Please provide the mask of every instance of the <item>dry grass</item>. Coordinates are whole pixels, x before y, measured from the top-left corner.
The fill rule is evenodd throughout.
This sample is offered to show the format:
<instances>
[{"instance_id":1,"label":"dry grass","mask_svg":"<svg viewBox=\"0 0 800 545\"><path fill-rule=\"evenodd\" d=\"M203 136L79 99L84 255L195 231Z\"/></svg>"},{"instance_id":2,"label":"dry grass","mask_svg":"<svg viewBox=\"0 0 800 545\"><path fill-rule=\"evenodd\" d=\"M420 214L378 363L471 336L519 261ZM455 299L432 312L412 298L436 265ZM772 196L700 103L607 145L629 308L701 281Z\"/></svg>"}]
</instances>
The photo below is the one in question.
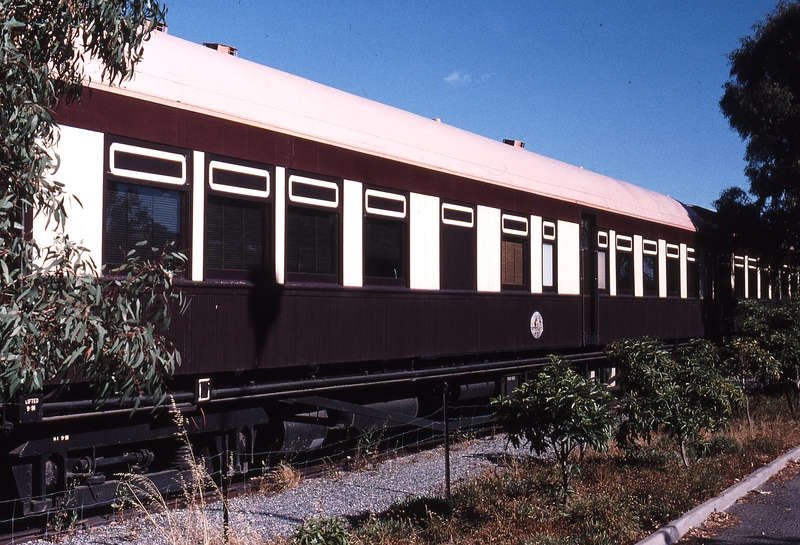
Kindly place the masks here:
<instances>
[{"instance_id":1,"label":"dry grass","mask_svg":"<svg viewBox=\"0 0 800 545\"><path fill-rule=\"evenodd\" d=\"M554 467L531 458L509 459L505 467L462 485L453 495L452 513L413 517L396 507L355 529L354 540L362 545L423 545L444 543L534 545L602 545L634 543L659 527L713 496L800 442L800 425L787 416L782 400L768 399L753 400L754 425L751 429L745 420L738 421L722 434L706 437L694 450L707 454L687 470L670 441L658 438L634 456L613 448L606 455L587 451L581 460L575 460L579 470L573 484L576 489L567 507L557 501L558 475Z\"/></svg>"},{"instance_id":2,"label":"dry grass","mask_svg":"<svg viewBox=\"0 0 800 545\"><path fill-rule=\"evenodd\" d=\"M139 532L146 534L151 543L175 545L261 545L266 543L262 535L244 517L230 517L227 528L223 525L226 500L209 502L209 497L220 498L221 494L217 484L209 475L204 464L192 454L187 461L188 468L180 474L181 493L178 498L168 502L152 481L145 476L134 474L124 476L118 489L118 504L121 512L132 509L140 516L129 522L127 527L132 541ZM300 478L299 473L290 467L281 464L276 470L272 479L274 486L283 486L282 490L296 485ZM185 430L185 420L179 412L175 409L175 420L180 430ZM183 431L179 435L186 446L190 444L187 434ZM285 543L285 540L279 539L273 543Z\"/></svg>"},{"instance_id":3,"label":"dry grass","mask_svg":"<svg viewBox=\"0 0 800 545\"><path fill-rule=\"evenodd\" d=\"M297 487L301 479L301 475L299 471L287 464L282 462L276 467L266 470L259 487L259 492L276 494Z\"/></svg>"}]
</instances>

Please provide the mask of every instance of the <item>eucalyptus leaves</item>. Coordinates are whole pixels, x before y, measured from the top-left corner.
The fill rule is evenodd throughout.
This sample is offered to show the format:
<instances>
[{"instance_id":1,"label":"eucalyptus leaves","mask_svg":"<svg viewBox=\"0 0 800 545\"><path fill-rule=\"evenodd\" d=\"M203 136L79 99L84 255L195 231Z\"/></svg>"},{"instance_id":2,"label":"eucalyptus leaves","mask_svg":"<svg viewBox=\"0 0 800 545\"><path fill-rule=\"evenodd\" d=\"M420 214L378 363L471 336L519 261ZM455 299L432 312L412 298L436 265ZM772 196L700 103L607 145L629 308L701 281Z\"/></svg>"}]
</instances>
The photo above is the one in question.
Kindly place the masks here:
<instances>
[{"instance_id":1,"label":"eucalyptus leaves","mask_svg":"<svg viewBox=\"0 0 800 545\"><path fill-rule=\"evenodd\" d=\"M163 335L170 319L172 301L181 299L174 289L174 275L186 258L169 247L155 249L160 259L142 262L133 252L122 266L102 277L80 244L59 233L51 246L42 249L28 235L24 227L34 215L46 219L49 227L60 233L66 217L63 187L58 181L58 157L50 155L59 135L52 109L81 98L85 81L82 62L90 56L102 62L104 80L111 85L130 76L149 34L164 17L165 9L153 0L1 0L0 5L0 132L0 394L0 402L15 400L18 396L77 381L87 383L98 402L117 395L138 405L145 396L153 396L158 403L165 395L163 379L171 375L180 363L179 354Z\"/></svg>"}]
</instances>

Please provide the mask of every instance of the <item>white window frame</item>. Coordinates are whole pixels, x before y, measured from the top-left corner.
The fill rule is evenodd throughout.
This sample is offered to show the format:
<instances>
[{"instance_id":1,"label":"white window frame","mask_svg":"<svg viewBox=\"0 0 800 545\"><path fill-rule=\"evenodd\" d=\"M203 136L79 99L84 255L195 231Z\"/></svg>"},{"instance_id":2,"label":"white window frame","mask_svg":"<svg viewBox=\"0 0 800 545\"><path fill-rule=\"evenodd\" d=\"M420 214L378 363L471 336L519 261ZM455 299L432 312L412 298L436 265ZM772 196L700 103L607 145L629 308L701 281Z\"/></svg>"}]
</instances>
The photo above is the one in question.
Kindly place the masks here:
<instances>
[{"instance_id":1,"label":"white window frame","mask_svg":"<svg viewBox=\"0 0 800 545\"><path fill-rule=\"evenodd\" d=\"M216 160L209 161L208 173L209 187L216 191L246 196L265 198L269 197L270 193L270 172L267 170L235 164ZM222 170L249 175L265 179L265 190L260 190L245 188L223 184L214 183L214 174L215 170Z\"/></svg>"},{"instance_id":2,"label":"white window frame","mask_svg":"<svg viewBox=\"0 0 800 545\"><path fill-rule=\"evenodd\" d=\"M529 227L528 218L509 214L502 214L501 219L502 233L504 234L516 236L527 237L529 232ZM512 228L508 228L504 225L507 220L525 224L525 229L521 230Z\"/></svg>"},{"instance_id":3,"label":"white window frame","mask_svg":"<svg viewBox=\"0 0 800 545\"><path fill-rule=\"evenodd\" d=\"M290 201L296 203L312 205L328 208L339 208L340 192L338 183L328 181L315 179L297 175L290 175L288 187L288 196ZM331 189L336 193L333 201L312 198L295 195L293 190L296 183Z\"/></svg>"},{"instance_id":4,"label":"white window frame","mask_svg":"<svg viewBox=\"0 0 800 545\"><path fill-rule=\"evenodd\" d=\"M186 157L182 154L116 142L109 145L109 168L112 175L134 179L176 185L184 185L187 181L187 165ZM181 177L176 177L163 175L120 168L116 166L115 151L137 155L156 158L180 163L181 167Z\"/></svg>"},{"instance_id":5,"label":"white window frame","mask_svg":"<svg viewBox=\"0 0 800 545\"><path fill-rule=\"evenodd\" d=\"M680 259L680 246L675 244L667 243L666 248L665 254L668 259Z\"/></svg>"},{"instance_id":6,"label":"white window frame","mask_svg":"<svg viewBox=\"0 0 800 545\"><path fill-rule=\"evenodd\" d=\"M624 252L633 252L633 238L626 235L616 234L616 250ZM626 247L623 243L627 244Z\"/></svg>"},{"instance_id":7,"label":"white window frame","mask_svg":"<svg viewBox=\"0 0 800 545\"><path fill-rule=\"evenodd\" d=\"M405 196L400 194L392 193L371 189L367 189L365 192L364 206L367 213L374 215L396 218L401 219L405 219L407 215L407 200ZM374 197L399 202L401 202L403 206L402 212L373 207L369 205L370 197Z\"/></svg>"},{"instance_id":8,"label":"white window frame","mask_svg":"<svg viewBox=\"0 0 800 545\"><path fill-rule=\"evenodd\" d=\"M474 227L475 217L474 209L470 207L446 203L441 204L441 220L443 224L470 228ZM445 218L445 210L450 210L462 213L468 213L470 216L470 222Z\"/></svg>"},{"instance_id":9,"label":"white window frame","mask_svg":"<svg viewBox=\"0 0 800 545\"><path fill-rule=\"evenodd\" d=\"M542 236L543 240L556 240L557 232L556 223L549 221L542 221ZM552 234L548 234L547 231L552 228Z\"/></svg>"}]
</instances>

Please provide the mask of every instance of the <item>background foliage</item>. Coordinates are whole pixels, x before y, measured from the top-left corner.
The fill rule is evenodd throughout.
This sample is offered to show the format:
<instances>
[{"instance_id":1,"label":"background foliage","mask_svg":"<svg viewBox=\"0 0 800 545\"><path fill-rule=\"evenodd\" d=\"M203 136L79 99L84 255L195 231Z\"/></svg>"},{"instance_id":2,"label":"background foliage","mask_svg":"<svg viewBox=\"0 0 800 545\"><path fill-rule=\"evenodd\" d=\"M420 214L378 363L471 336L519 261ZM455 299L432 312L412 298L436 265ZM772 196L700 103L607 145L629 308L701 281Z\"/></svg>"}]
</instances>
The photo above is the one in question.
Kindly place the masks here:
<instances>
[{"instance_id":1,"label":"background foliage","mask_svg":"<svg viewBox=\"0 0 800 545\"><path fill-rule=\"evenodd\" d=\"M727 229L727 236L737 235L740 243L774 266L800 265L800 170L800 39L800 2L780 1L773 13L755 25L753 35L742 38L741 46L730 54L730 79L726 84L720 107L732 127L747 143L745 158L747 162L746 173L750 181L750 195L735 187L726 190L715 205L722 214L721 225Z\"/></svg>"},{"instance_id":2,"label":"background foliage","mask_svg":"<svg viewBox=\"0 0 800 545\"><path fill-rule=\"evenodd\" d=\"M791 413L796 416L800 403L800 298L794 297L782 300L778 304L766 305L756 301L743 301L738 306L738 326L739 334L736 342L743 347L743 357L749 357L756 372L768 378L777 378L784 391Z\"/></svg>"}]
</instances>

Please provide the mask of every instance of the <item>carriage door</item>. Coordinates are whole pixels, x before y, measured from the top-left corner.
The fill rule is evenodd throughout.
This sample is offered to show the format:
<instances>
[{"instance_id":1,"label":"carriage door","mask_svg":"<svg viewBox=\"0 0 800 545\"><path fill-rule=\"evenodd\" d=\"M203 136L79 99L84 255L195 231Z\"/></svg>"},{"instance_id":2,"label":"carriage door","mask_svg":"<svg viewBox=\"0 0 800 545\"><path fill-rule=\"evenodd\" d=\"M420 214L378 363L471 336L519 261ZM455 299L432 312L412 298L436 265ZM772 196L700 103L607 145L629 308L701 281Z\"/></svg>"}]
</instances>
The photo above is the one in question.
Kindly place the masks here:
<instances>
[{"instance_id":1,"label":"carriage door","mask_svg":"<svg viewBox=\"0 0 800 545\"><path fill-rule=\"evenodd\" d=\"M580 230L580 256L581 278L581 294L583 321L583 345L588 346L596 345L598 341L598 321L599 313L598 304L597 259L596 238L595 234L596 228L596 219L593 214L583 213L581 217Z\"/></svg>"}]
</instances>

